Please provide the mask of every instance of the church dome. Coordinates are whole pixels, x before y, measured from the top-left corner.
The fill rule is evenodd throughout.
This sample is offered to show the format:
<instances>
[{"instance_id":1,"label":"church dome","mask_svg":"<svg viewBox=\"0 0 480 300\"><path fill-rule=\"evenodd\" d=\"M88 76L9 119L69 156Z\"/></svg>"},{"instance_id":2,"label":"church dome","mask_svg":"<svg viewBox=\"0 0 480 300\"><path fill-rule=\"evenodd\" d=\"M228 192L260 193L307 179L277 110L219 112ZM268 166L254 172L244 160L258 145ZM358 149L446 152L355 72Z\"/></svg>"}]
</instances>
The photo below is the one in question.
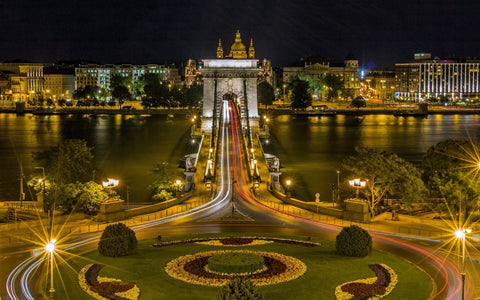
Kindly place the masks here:
<instances>
[{"instance_id":1,"label":"church dome","mask_svg":"<svg viewBox=\"0 0 480 300\"><path fill-rule=\"evenodd\" d=\"M236 59L246 59L247 57L247 53L245 45L242 43L241 36L239 30L237 30L235 40L236 41L232 44L230 52L229 57Z\"/></svg>"}]
</instances>

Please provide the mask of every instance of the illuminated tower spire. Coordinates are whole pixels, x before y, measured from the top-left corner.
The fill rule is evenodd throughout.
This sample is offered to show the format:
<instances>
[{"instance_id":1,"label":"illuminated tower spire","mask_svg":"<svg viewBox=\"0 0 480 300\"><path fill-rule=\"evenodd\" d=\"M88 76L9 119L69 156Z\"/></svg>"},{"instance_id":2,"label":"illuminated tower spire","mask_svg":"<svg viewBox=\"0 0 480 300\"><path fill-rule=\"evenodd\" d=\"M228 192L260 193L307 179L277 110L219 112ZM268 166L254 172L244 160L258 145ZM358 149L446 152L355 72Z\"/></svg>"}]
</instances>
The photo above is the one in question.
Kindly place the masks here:
<instances>
[{"instance_id":1,"label":"illuminated tower spire","mask_svg":"<svg viewBox=\"0 0 480 300\"><path fill-rule=\"evenodd\" d=\"M255 50L253 44L253 39L252 37L250 44L248 52L248 58L252 59L255 58Z\"/></svg>"},{"instance_id":2,"label":"illuminated tower spire","mask_svg":"<svg viewBox=\"0 0 480 300\"><path fill-rule=\"evenodd\" d=\"M217 49L217 58L224 58L223 49L221 42L221 39L219 39L219 43Z\"/></svg>"}]
</instances>

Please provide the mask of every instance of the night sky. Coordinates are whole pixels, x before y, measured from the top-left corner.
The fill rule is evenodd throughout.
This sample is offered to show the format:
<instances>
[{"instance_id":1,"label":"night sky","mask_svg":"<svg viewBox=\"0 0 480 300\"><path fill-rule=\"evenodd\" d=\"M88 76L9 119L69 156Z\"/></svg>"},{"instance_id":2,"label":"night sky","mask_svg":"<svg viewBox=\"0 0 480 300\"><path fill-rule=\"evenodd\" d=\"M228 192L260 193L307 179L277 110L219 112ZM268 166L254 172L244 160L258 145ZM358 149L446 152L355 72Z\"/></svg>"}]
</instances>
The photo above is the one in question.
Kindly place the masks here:
<instances>
[{"instance_id":1,"label":"night sky","mask_svg":"<svg viewBox=\"0 0 480 300\"><path fill-rule=\"evenodd\" d=\"M244 43L248 47L249 39L253 37L258 58L270 58L274 66L283 66L307 56L317 54L325 57L342 59L350 52L354 53L363 65L382 67L411 60L415 52L429 52L440 57L480 57L480 1L429 0L377 1L326 0L306 1L181 1L112 1L90 0L75 1L27 0L1 0L0 5L0 61L19 59L40 62L81 59L96 61L102 63L152 63L181 62L191 58L198 59L215 57L218 38L222 38L224 51L228 53L236 30L240 29Z\"/></svg>"}]
</instances>

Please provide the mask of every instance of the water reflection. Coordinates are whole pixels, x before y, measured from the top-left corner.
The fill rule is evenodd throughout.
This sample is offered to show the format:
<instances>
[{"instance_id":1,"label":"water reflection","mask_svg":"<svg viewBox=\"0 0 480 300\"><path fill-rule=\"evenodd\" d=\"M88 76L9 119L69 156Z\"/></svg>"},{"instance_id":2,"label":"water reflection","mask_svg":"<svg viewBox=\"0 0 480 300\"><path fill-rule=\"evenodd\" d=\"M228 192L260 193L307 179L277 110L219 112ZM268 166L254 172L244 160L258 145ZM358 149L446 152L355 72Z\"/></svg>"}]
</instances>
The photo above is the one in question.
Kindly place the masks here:
<instances>
[{"instance_id":1,"label":"water reflection","mask_svg":"<svg viewBox=\"0 0 480 300\"><path fill-rule=\"evenodd\" d=\"M35 166L31 155L33 151L40 151L56 145L62 140L74 138L87 140L88 144L94 147L94 154L97 159L103 172L97 175L96 181L101 180L100 176L114 176L121 179L121 184L118 189L119 193L125 197L127 184L131 189L131 201L147 201L149 194L147 187L153 180L150 171L154 163L164 161L177 165L184 152L194 151L191 145L187 144L189 121L182 117L177 117L168 122L165 116L129 116L115 115L83 116L79 115L57 116L43 116L4 114L0 114L0 200L17 200L19 188L19 160L23 161L24 171L27 176L33 174ZM30 192L26 191L27 200L31 197Z\"/></svg>"},{"instance_id":2,"label":"water reflection","mask_svg":"<svg viewBox=\"0 0 480 300\"><path fill-rule=\"evenodd\" d=\"M337 115L336 117L312 117L278 116L272 120L270 128L272 135L269 144L264 144L266 152L277 154L282 162L282 172L295 182L295 191L300 198L313 200L315 192L320 192L322 200L328 201L331 197L330 185L336 182L336 171L340 166L343 159L353 154L355 146L362 145L394 152L406 159L416 164L420 163L424 154L429 147L448 138L465 138L469 136L475 139L479 138L480 130L479 123L480 119L478 115L465 116L459 115L450 116L434 115L428 118L398 117L387 115L373 115L361 117ZM341 177L346 175L342 172Z\"/></svg>"}]
</instances>

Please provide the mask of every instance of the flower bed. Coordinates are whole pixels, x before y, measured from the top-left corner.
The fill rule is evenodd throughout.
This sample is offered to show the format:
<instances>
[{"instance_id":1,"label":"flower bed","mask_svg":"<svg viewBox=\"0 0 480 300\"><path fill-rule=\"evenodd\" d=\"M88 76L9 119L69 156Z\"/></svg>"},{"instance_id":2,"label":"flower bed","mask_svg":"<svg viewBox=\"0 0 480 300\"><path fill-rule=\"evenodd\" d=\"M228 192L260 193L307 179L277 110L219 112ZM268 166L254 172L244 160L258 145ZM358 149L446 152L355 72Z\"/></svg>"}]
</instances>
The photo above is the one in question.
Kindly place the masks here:
<instances>
[{"instance_id":1,"label":"flower bed","mask_svg":"<svg viewBox=\"0 0 480 300\"><path fill-rule=\"evenodd\" d=\"M99 272L103 267L103 265L95 264L90 264L83 267L80 271L78 277L78 281L81 288L91 296L100 300L108 299L115 300L137 300L141 291L135 283L125 283L118 279L97 276Z\"/></svg>"},{"instance_id":2,"label":"flower bed","mask_svg":"<svg viewBox=\"0 0 480 300\"><path fill-rule=\"evenodd\" d=\"M340 300L348 299L357 300L374 300L382 298L386 296L391 292L398 282L397 274L391 268L384 264L373 264L368 266L376 273L376 277L352 281L342 284L335 289L336 298Z\"/></svg>"},{"instance_id":3,"label":"flower bed","mask_svg":"<svg viewBox=\"0 0 480 300\"><path fill-rule=\"evenodd\" d=\"M177 258L169 262L165 268L166 273L172 277L183 281L195 284L211 286L221 286L233 279L238 277L242 278L249 279L256 285L269 285L292 280L301 276L305 273L307 268L305 264L299 260L295 258L276 253L268 252L243 250L229 251L212 251L183 256ZM210 272L205 268L208 264L208 259L213 256L226 253L249 253L258 255L263 257L267 269L263 272L258 273L240 274L214 273Z\"/></svg>"},{"instance_id":4,"label":"flower bed","mask_svg":"<svg viewBox=\"0 0 480 300\"><path fill-rule=\"evenodd\" d=\"M297 240L289 239L278 238L258 237L222 237L218 238L201 238L185 240L156 243L152 245L155 247L163 247L175 245L180 245L184 244L195 243L216 246L246 246L259 245L266 244L274 242L309 247L314 247L320 245L317 243Z\"/></svg>"}]
</instances>

